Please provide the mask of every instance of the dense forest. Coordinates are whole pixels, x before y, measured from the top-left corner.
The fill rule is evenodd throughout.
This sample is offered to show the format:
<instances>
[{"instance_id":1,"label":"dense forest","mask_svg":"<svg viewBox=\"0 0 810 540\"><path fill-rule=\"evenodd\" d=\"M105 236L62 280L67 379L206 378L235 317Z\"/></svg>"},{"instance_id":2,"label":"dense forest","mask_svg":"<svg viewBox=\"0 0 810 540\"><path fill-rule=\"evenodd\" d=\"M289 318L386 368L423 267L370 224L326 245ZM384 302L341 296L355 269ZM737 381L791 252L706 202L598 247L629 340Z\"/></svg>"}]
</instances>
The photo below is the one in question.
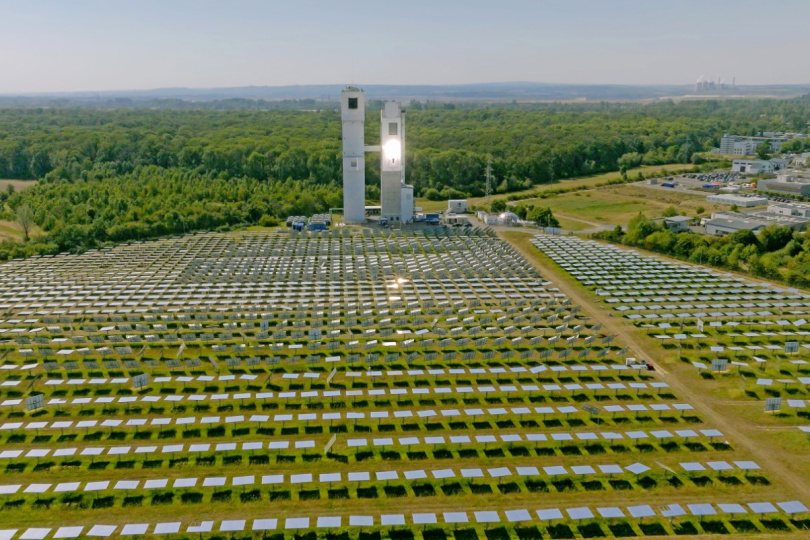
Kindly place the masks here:
<instances>
[{"instance_id":1,"label":"dense forest","mask_svg":"<svg viewBox=\"0 0 810 540\"><path fill-rule=\"evenodd\" d=\"M31 253L84 249L109 242L245 224L270 223L289 214L310 214L341 205L340 113L332 109L292 110L180 110L0 109L0 178L41 180L35 188L18 193L2 192L6 220L24 207L46 234L24 245L0 245L0 258ZM804 130L810 117L810 98L787 100L732 100L634 103L468 105L411 103L407 115L407 174L418 195L433 198L483 195L486 163L491 156L496 192L504 193L587 174L615 171L637 165L694 161L695 153L715 147L724 133L751 134L764 130ZM379 162L376 154L367 155L367 194L372 201L378 197ZM367 117L367 142L378 141L377 102L371 102Z\"/></svg>"},{"instance_id":2,"label":"dense forest","mask_svg":"<svg viewBox=\"0 0 810 540\"><path fill-rule=\"evenodd\" d=\"M789 227L773 225L767 227L757 234L749 230L741 230L723 237L704 236L690 232L673 233L657 222L651 221L641 214L631 220L625 232L619 227L613 230L594 234L595 238L642 248L697 263L748 273L760 277L784 282L794 286L810 287L810 231L797 232Z\"/></svg>"}]
</instances>

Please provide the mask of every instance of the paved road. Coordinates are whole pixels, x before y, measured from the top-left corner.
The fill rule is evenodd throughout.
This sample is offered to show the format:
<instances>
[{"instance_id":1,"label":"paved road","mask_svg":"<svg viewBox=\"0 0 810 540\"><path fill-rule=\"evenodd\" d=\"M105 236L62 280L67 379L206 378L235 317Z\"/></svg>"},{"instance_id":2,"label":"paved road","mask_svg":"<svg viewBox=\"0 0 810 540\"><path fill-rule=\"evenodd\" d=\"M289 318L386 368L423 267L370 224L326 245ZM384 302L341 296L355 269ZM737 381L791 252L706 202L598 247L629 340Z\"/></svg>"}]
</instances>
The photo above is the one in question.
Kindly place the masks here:
<instances>
[{"instance_id":1,"label":"paved road","mask_svg":"<svg viewBox=\"0 0 810 540\"><path fill-rule=\"evenodd\" d=\"M804 474L793 470L787 455L773 452L771 442L755 436L757 431L761 432L732 405L728 401L711 398L703 389L696 389L694 383L684 379L677 369L667 370L655 361L656 371L661 379L667 383L678 396L685 399L714 427L722 431L726 438L750 453L766 472L778 478L781 484L789 488L805 502L810 501L810 486L804 482ZM599 305L584 289L570 284L568 275L554 265L542 263L538 252L516 243L511 244L522 254L565 294L582 307L583 311L595 321L601 323L606 333L615 334L626 344L635 358L656 360L657 355L644 341L646 337L638 334L621 320ZM504 240L509 239L499 234Z\"/></svg>"}]
</instances>

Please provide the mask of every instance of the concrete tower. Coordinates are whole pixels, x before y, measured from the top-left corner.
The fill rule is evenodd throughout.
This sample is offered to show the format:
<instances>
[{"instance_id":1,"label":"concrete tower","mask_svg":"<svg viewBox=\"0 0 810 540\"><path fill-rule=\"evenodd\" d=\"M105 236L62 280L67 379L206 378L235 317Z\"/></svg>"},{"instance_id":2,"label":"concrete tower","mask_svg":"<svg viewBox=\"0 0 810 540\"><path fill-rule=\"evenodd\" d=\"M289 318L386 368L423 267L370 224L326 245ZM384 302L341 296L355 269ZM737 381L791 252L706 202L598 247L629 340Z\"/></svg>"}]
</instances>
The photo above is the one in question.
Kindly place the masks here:
<instances>
[{"instance_id":1,"label":"concrete tower","mask_svg":"<svg viewBox=\"0 0 810 540\"><path fill-rule=\"evenodd\" d=\"M413 187L405 184L405 170L404 159L405 153L404 114L398 102L390 101L385 103L381 111L381 202L382 208L380 216L394 222L407 222L413 220Z\"/></svg>"},{"instance_id":2,"label":"concrete tower","mask_svg":"<svg viewBox=\"0 0 810 540\"><path fill-rule=\"evenodd\" d=\"M365 91L350 86L341 91L341 109L343 148L343 222L349 224L365 223L365 177L364 154Z\"/></svg>"}]
</instances>

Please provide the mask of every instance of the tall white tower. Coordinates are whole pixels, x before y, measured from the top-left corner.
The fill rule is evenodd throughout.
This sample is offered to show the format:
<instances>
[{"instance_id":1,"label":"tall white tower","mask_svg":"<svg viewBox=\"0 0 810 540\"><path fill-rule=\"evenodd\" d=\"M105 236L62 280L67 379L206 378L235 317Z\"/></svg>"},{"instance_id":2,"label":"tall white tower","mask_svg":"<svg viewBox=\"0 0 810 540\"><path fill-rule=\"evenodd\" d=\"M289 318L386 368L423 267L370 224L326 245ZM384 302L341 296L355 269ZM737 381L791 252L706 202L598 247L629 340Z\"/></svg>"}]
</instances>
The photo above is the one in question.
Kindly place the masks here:
<instances>
[{"instance_id":1,"label":"tall white tower","mask_svg":"<svg viewBox=\"0 0 810 540\"><path fill-rule=\"evenodd\" d=\"M387 101L381 111L381 140L381 217L395 222L403 220L402 211L402 194L404 183L404 118L399 102Z\"/></svg>"},{"instance_id":2,"label":"tall white tower","mask_svg":"<svg viewBox=\"0 0 810 540\"><path fill-rule=\"evenodd\" d=\"M359 88L348 86L341 93L341 109L343 148L343 222L349 224L365 223L365 179L364 152L365 92Z\"/></svg>"}]
</instances>

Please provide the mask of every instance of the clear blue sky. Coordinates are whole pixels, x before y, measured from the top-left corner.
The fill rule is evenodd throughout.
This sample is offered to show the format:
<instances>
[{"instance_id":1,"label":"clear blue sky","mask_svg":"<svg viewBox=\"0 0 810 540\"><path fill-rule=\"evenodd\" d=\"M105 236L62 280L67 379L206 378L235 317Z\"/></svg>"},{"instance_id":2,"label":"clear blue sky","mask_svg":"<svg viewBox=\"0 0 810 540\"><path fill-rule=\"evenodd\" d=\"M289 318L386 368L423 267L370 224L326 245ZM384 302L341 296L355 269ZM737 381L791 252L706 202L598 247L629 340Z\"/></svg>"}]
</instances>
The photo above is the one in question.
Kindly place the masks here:
<instances>
[{"instance_id":1,"label":"clear blue sky","mask_svg":"<svg viewBox=\"0 0 810 540\"><path fill-rule=\"evenodd\" d=\"M736 77L738 84L809 83L810 0L404 0L400 2L353 0L0 0L0 93L200 87L337 83L384 84L439 84L508 81L529 81L567 83L692 84L700 75Z\"/></svg>"}]
</instances>

